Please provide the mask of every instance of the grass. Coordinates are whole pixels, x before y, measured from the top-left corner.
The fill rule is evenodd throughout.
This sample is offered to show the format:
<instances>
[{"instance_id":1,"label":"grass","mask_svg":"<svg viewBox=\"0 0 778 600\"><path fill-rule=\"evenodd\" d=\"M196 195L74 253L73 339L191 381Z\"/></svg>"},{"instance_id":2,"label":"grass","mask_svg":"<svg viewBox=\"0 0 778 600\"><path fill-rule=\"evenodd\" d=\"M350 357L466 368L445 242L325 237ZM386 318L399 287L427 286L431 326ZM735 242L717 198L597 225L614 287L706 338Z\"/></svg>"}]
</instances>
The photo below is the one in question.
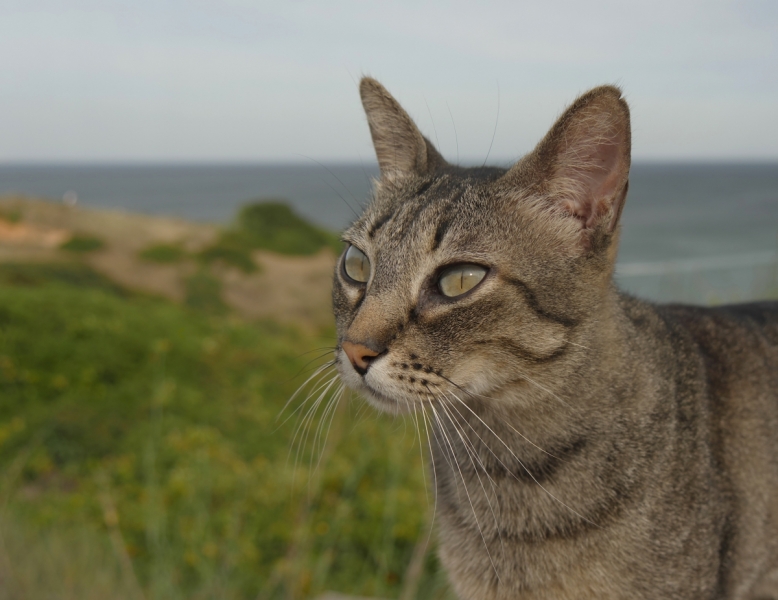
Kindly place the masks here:
<instances>
[{"instance_id":1,"label":"grass","mask_svg":"<svg viewBox=\"0 0 778 600\"><path fill-rule=\"evenodd\" d=\"M37 531L12 519L5 519L0 524L6 550L14 555L5 557L13 566L12 574L4 573L3 586L0 590L0 599L25 598L56 598L60 600L80 600L94 598L109 598L113 600L140 600L133 579L124 574L114 558L111 546L103 531L93 526L66 526Z\"/></svg>"},{"instance_id":2,"label":"grass","mask_svg":"<svg viewBox=\"0 0 778 600\"><path fill-rule=\"evenodd\" d=\"M300 374L312 357L302 353L331 344L331 331L315 336L267 322L249 324L210 305L208 275L200 272L192 286L190 307L127 293L81 266L14 266L0 268L0 415L0 577L4 582L0 598L251 598L303 598L331 590L366 596L397 597L417 539L426 536L427 503L419 447L409 424L361 411L362 404L343 399L332 414L313 408L307 441L290 447L298 413L287 422L276 420L286 401L305 376ZM432 554L428 556L418 598L447 593ZM312 438L320 425L330 433L322 461Z\"/></svg>"}]
</instances>

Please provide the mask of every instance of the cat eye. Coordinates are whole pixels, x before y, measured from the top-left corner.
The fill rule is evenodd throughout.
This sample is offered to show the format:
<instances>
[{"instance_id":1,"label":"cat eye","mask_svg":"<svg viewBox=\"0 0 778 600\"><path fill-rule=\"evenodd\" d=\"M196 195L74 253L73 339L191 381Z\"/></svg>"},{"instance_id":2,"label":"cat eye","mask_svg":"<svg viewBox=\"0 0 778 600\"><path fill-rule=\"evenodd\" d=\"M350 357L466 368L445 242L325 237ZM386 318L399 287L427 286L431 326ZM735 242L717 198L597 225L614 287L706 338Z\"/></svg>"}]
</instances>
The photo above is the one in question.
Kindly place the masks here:
<instances>
[{"instance_id":1,"label":"cat eye","mask_svg":"<svg viewBox=\"0 0 778 600\"><path fill-rule=\"evenodd\" d=\"M484 279L487 269L478 265L470 264L462 264L447 268L440 276L438 280L438 286L441 292L444 296L451 297L459 296L472 289Z\"/></svg>"},{"instance_id":2,"label":"cat eye","mask_svg":"<svg viewBox=\"0 0 778 600\"><path fill-rule=\"evenodd\" d=\"M366 255L352 244L346 251L343 265L344 271L348 278L356 282L365 283L368 281L370 274L370 262Z\"/></svg>"}]
</instances>

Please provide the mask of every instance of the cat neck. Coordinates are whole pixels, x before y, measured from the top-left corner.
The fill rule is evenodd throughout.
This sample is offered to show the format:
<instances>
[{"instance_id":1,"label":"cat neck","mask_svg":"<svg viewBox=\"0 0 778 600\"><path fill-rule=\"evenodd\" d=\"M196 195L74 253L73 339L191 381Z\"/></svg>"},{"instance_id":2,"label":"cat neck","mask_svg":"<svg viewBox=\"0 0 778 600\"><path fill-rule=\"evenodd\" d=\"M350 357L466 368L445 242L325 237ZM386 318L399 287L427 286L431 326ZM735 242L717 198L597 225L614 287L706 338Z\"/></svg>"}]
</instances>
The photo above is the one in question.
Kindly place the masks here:
<instances>
[{"instance_id":1,"label":"cat neck","mask_svg":"<svg viewBox=\"0 0 778 600\"><path fill-rule=\"evenodd\" d=\"M638 302L615 295L596 318L581 327L566 361L548 369L548 374L518 377L489 397L462 392L427 409L431 430L432 469L443 514L493 535L508 530L513 536L535 540L557 532L596 526L613 511L613 502L635 487L630 468L641 452L640 439L651 434L643 427L645 410L650 410L652 402L643 398L651 388L643 379L639 359L625 349L635 334L622 304ZM490 516L500 506L500 520Z\"/></svg>"}]
</instances>

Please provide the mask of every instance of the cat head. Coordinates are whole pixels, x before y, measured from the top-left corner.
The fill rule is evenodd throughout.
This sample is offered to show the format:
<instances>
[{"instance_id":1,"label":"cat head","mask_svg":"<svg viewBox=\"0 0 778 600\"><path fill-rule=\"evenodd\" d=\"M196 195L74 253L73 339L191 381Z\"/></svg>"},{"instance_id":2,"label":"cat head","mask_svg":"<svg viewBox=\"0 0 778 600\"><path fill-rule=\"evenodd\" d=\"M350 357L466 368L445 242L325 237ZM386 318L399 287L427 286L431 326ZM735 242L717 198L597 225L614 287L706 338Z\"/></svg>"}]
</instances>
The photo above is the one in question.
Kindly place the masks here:
<instances>
[{"instance_id":1,"label":"cat head","mask_svg":"<svg viewBox=\"0 0 778 600\"><path fill-rule=\"evenodd\" d=\"M397 413L445 397L498 398L504 390L532 380L542 387L574 367L585 332L595 327L600 309L611 288L619 219L627 191L630 162L629 110L617 87L597 87L578 98L562 115L534 150L510 168L462 168L448 164L386 89L373 79L363 78L360 91L380 169L371 204L342 236L348 245L335 268L333 302L338 334L337 364L343 381L380 409Z\"/></svg>"}]
</instances>

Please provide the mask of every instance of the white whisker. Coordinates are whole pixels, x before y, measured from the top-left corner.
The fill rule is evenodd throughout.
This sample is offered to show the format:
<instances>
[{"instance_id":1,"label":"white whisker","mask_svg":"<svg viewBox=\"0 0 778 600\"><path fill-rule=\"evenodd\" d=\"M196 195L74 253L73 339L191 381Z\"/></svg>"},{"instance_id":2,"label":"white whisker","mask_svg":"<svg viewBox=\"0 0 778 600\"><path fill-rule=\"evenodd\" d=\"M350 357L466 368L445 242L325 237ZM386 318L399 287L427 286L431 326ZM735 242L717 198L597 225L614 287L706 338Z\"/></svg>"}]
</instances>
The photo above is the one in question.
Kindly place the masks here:
<instances>
[{"instance_id":1,"label":"white whisker","mask_svg":"<svg viewBox=\"0 0 778 600\"><path fill-rule=\"evenodd\" d=\"M300 410L300 413L292 439L291 444L293 445L300 429L305 422L313 410L314 412L317 405L317 401L303 413L302 410L310 399L320 390L331 383L336 378L335 374L326 379L322 382L317 381L314 387L296 409L290 415L285 421L285 422ZM321 378L328 375L326 372L321 374Z\"/></svg>"},{"instance_id":2,"label":"white whisker","mask_svg":"<svg viewBox=\"0 0 778 600\"><path fill-rule=\"evenodd\" d=\"M335 362L334 360L326 363L317 368L308 378L305 382L302 383L290 397L284 405L276 418L277 421L290 404L311 381L329 368L334 367ZM295 413L299 408L299 407L289 415L279 426L279 427L288 421Z\"/></svg>"},{"instance_id":3,"label":"white whisker","mask_svg":"<svg viewBox=\"0 0 778 600\"><path fill-rule=\"evenodd\" d=\"M305 431L304 435L301 435L297 450L295 457L295 470L299 462L300 454L304 451L307 446L307 442L310 432L310 426L320 405L333 385L338 381L337 374L334 374L332 377L319 386L319 390L323 385L323 389L319 394L315 401L302 418L293 436L292 443L293 444L301 431Z\"/></svg>"},{"instance_id":4,"label":"white whisker","mask_svg":"<svg viewBox=\"0 0 778 600\"><path fill-rule=\"evenodd\" d=\"M578 343L570 341L571 340L565 340L566 343L572 345L591 351L591 348L588 347Z\"/></svg>"},{"instance_id":5,"label":"white whisker","mask_svg":"<svg viewBox=\"0 0 778 600\"><path fill-rule=\"evenodd\" d=\"M463 422L467 424L476 436L492 455L496 457L491 449L467 420L456 407L453 403L451 403L448 410L454 409ZM476 452L474 444L468 439L470 438L466 436L475 457L485 474L489 479L494 488L496 487L496 483L491 477L477 452ZM441 392L448 400L448 395L441 390Z\"/></svg>"},{"instance_id":6,"label":"white whisker","mask_svg":"<svg viewBox=\"0 0 778 600\"><path fill-rule=\"evenodd\" d=\"M486 552L496 577L500 582L500 577L493 560L490 552L473 504L465 479L455 455L452 444L445 431L445 428L434 406L430 405L441 432L448 444L451 450L451 454L462 481L465 492L472 511L477 528L481 537Z\"/></svg>"},{"instance_id":7,"label":"white whisker","mask_svg":"<svg viewBox=\"0 0 778 600\"><path fill-rule=\"evenodd\" d=\"M501 417L502 422L513 430L518 435L528 443L540 451L552 457L562 460L562 459L544 449L531 440L525 435L519 431L505 418ZM490 400L494 401L494 399L480 394L474 394L465 389L446 377L442 378L459 390L465 393L472 398L480 398L486 400ZM457 398L461 403L463 401L457 397ZM440 389L440 386L435 386Z\"/></svg>"},{"instance_id":8,"label":"white whisker","mask_svg":"<svg viewBox=\"0 0 778 600\"><path fill-rule=\"evenodd\" d=\"M534 385L554 398L567 407L572 409L573 407L556 394L532 379L523 372L517 370L517 374L522 378Z\"/></svg>"},{"instance_id":9,"label":"white whisker","mask_svg":"<svg viewBox=\"0 0 778 600\"><path fill-rule=\"evenodd\" d=\"M464 406L499 440L538 486L553 499L577 516L592 525L599 528L600 526L584 516L568 505L559 499L542 485L509 446L463 401L455 395L462 405ZM507 472L511 474L517 481L521 481L511 470L507 469Z\"/></svg>"},{"instance_id":10,"label":"white whisker","mask_svg":"<svg viewBox=\"0 0 778 600\"><path fill-rule=\"evenodd\" d=\"M422 474L425 492L425 498L429 507L429 491L427 483L427 478L424 467L423 444L421 438L421 432L417 410L415 404L411 409L411 414L414 421L419 443L419 453L422 466ZM408 403L409 407L410 403Z\"/></svg>"},{"instance_id":11,"label":"white whisker","mask_svg":"<svg viewBox=\"0 0 778 600\"><path fill-rule=\"evenodd\" d=\"M493 493L496 488L496 484L481 461L475 448L471 441L464 431L461 431L454 419L453 415L447 407L445 402L442 398L440 405L463 444L476 476L482 489L486 501L495 523L495 528L498 533L502 551L504 556L504 547L502 537L500 533L500 524L482 480L477 468L476 461L480 466L484 473L491 483ZM495 493L495 498L498 498Z\"/></svg>"},{"instance_id":12,"label":"white whisker","mask_svg":"<svg viewBox=\"0 0 778 600\"><path fill-rule=\"evenodd\" d=\"M328 382L326 386L322 391L312 406L313 410L308 413L310 415L307 420L306 431L302 443L303 451L307 446L310 433L310 427L321 403L327 398L327 394L332 387L339 380L334 375ZM331 405L331 398L330 398L321 417L317 426L317 431L314 436L311 451L311 456L309 460L309 477L310 479L313 456L315 451L316 439L318 435L318 430L321 426L327 412L327 408Z\"/></svg>"},{"instance_id":13,"label":"white whisker","mask_svg":"<svg viewBox=\"0 0 778 600\"><path fill-rule=\"evenodd\" d=\"M433 505L433 513L427 542L428 544L432 534L437 507L437 487L438 485L436 468L432 448L428 425L427 422L429 417L428 417L425 406L421 404L423 421L426 433L427 440L430 453L430 462L432 467L435 490L435 495ZM430 422L430 427L432 426Z\"/></svg>"},{"instance_id":14,"label":"white whisker","mask_svg":"<svg viewBox=\"0 0 778 600\"><path fill-rule=\"evenodd\" d=\"M337 407L342 397L345 387L343 383L340 383L333 394L332 399L330 403L333 407L330 412L330 416L325 435L323 440L316 467L318 469L325 451L327 442L335 415L337 410Z\"/></svg>"}]
</instances>

